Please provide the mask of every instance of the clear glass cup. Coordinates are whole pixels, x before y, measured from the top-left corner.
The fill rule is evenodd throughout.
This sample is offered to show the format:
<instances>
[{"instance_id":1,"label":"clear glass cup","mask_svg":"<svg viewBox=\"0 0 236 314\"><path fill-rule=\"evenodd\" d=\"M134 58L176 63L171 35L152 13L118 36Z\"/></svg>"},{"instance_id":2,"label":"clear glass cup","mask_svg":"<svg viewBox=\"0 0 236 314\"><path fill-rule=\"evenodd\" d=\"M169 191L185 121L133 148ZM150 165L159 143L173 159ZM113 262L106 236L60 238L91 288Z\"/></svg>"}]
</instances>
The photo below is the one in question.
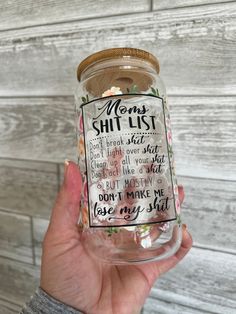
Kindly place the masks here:
<instances>
[{"instance_id":1,"label":"clear glass cup","mask_svg":"<svg viewBox=\"0 0 236 314\"><path fill-rule=\"evenodd\" d=\"M146 51L130 48L114 48L95 53L82 61L78 68L78 86L75 94L76 110L76 118L79 164L83 179L83 187L81 205L81 222L83 226L83 232L84 244L91 254L109 263L116 264L142 263L147 261L164 259L174 254L180 246L182 234L177 182L175 172L169 111L166 99L165 87L159 75L159 64L157 59Z\"/></svg>"}]
</instances>

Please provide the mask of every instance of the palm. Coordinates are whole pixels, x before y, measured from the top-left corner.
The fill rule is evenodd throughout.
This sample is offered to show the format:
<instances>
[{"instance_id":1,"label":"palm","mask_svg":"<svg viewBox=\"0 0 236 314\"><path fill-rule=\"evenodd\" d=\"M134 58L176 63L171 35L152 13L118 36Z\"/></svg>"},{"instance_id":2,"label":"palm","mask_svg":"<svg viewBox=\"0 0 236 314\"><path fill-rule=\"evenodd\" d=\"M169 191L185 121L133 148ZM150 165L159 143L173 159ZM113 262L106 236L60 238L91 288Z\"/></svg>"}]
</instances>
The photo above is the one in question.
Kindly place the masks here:
<instances>
[{"instance_id":1,"label":"palm","mask_svg":"<svg viewBox=\"0 0 236 314\"><path fill-rule=\"evenodd\" d=\"M48 234L47 239L47 244L44 248L44 253L42 263L43 273L42 271L41 286L44 287L46 280L47 284L51 282L53 287L47 289L48 293L76 308L78 308L87 313L128 313L138 313L144 302L157 275L157 268L155 263L137 266L112 266L101 262L88 254L81 243L77 228L75 227L69 232L64 232ZM127 304L133 304L132 312L127 311ZM47 277L42 276L47 272ZM60 239L59 243L56 239Z\"/></svg>"}]
</instances>

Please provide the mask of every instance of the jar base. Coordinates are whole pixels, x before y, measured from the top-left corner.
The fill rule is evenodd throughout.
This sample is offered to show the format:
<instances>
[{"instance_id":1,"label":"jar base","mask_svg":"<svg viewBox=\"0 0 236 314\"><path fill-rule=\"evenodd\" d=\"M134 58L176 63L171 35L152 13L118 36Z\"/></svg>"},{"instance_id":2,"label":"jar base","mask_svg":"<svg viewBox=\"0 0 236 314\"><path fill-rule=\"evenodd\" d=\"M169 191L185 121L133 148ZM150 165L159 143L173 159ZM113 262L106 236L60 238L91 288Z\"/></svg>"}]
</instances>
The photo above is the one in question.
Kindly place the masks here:
<instances>
[{"instance_id":1,"label":"jar base","mask_svg":"<svg viewBox=\"0 0 236 314\"><path fill-rule=\"evenodd\" d=\"M182 237L182 232L181 228L178 228L178 237L175 233L175 240L173 238L166 242L162 243L158 241L153 242L151 247L147 248L135 247L137 248L123 248L111 247L107 246L103 243L99 246L97 242L93 241L95 239L91 236L85 236L84 241L84 245L87 251L93 258L98 259L102 262L105 263L114 265L141 264L167 259L169 257L173 255L177 252L181 245Z\"/></svg>"}]
</instances>

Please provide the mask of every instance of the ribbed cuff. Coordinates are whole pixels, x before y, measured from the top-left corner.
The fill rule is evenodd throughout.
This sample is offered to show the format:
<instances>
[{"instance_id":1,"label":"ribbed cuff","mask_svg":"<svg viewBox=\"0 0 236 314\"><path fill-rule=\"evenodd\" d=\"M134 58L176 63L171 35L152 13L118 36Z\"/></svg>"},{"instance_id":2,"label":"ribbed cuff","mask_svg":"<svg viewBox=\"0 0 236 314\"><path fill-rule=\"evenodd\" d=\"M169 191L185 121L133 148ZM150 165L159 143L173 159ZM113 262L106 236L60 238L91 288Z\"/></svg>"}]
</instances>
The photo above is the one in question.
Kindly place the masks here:
<instances>
[{"instance_id":1,"label":"ribbed cuff","mask_svg":"<svg viewBox=\"0 0 236 314\"><path fill-rule=\"evenodd\" d=\"M20 314L81 314L83 313L65 304L58 301L52 297L48 295L45 291L40 288L38 288L35 293L21 311Z\"/></svg>"}]
</instances>

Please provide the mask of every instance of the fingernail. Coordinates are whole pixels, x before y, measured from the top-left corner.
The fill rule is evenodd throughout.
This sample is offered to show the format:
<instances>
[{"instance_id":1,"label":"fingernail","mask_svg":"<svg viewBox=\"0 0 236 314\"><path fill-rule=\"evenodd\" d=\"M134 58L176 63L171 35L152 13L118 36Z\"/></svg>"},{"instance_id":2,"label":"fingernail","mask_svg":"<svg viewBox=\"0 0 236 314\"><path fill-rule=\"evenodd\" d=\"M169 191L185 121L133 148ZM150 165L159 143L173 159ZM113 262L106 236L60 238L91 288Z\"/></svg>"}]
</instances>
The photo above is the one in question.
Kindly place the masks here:
<instances>
[{"instance_id":1,"label":"fingernail","mask_svg":"<svg viewBox=\"0 0 236 314\"><path fill-rule=\"evenodd\" d=\"M69 164L70 160L69 159L65 159L64 163L67 167Z\"/></svg>"},{"instance_id":2,"label":"fingernail","mask_svg":"<svg viewBox=\"0 0 236 314\"><path fill-rule=\"evenodd\" d=\"M180 189L184 189L183 185L182 184L178 184L178 186Z\"/></svg>"},{"instance_id":3,"label":"fingernail","mask_svg":"<svg viewBox=\"0 0 236 314\"><path fill-rule=\"evenodd\" d=\"M182 226L183 230L187 230L187 225L186 224L182 224Z\"/></svg>"},{"instance_id":4,"label":"fingernail","mask_svg":"<svg viewBox=\"0 0 236 314\"><path fill-rule=\"evenodd\" d=\"M70 161L67 159L65 159L64 164L64 177L66 174L66 172L68 168Z\"/></svg>"}]
</instances>

